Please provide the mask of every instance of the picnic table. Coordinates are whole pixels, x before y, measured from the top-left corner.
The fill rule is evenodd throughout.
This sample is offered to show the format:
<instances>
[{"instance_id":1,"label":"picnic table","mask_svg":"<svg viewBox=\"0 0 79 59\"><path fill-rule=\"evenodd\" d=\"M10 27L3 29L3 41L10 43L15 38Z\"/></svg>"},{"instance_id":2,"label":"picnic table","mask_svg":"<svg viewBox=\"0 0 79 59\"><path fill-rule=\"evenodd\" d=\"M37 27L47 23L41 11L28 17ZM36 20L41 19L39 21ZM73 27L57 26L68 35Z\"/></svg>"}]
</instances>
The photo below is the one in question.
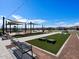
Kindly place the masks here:
<instances>
[{"instance_id":1,"label":"picnic table","mask_svg":"<svg viewBox=\"0 0 79 59\"><path fill-rule=\"evenodd\" d=\"M48 39L47 42L50 43L55 44L56 42L56 40L52 39Z\"/></svg>"},{"instance_id":2,"label":"picnic table","mask_svg":"<svg viewBox=\"0 0 79 59\"><path fill-rule=\"evenodd\" d=\"M44 41L48 40L47 39L46 37L41 37L43 38L39 38L39 40Z\"/></svg>"}]
</instances>

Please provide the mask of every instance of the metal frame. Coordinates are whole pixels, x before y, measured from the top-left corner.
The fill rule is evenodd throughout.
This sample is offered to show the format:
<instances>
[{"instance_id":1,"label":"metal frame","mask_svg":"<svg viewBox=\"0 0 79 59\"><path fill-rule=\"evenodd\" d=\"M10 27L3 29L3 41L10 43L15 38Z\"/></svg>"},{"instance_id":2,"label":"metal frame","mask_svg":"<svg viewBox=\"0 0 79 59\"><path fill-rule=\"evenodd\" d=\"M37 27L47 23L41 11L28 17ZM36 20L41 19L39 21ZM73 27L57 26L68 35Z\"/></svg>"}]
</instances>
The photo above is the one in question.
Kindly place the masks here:
<instances>
[{"instance_id":1,"label":"metal frame","mask_svg":"<svg viewBox=\"0 0 79 59\"><path fill-rule=\"evenodd\" d=\"M32 31L34 31L34 25L39 25L32 22L27 23L25 22L19 22L9 19L5 18L4 16L3 19L3 27L2 25L3 35L5 31L5 29L7 33L8 31L7 25L9 25L10 26L9 31L11 34L12 30L11 26L14 25L20 25L25 24L25 32L26 34L27 26L28 24L30 27L29 31L30 29L30 33L31 35ZM5 21L6 21L6 30L5 28ZM8 22L7 21L8 19L10 21L10 23ZM43 27L42 28L43 30ZM5 20L5 19L6 19L6 20Z\"/></svg>"},{"instance_id":2,"label":"metal frame","mask_svg":"<svg viewBox=\"0 0 79 59\"><path fill-rule=\"evenodd\" d=\"M3 23L2 27L3 33L4 35L4 31L5 29L4 27L5 23L4 25L5 21L5 17L3 17Z\"/></svg>"}]
</instances>

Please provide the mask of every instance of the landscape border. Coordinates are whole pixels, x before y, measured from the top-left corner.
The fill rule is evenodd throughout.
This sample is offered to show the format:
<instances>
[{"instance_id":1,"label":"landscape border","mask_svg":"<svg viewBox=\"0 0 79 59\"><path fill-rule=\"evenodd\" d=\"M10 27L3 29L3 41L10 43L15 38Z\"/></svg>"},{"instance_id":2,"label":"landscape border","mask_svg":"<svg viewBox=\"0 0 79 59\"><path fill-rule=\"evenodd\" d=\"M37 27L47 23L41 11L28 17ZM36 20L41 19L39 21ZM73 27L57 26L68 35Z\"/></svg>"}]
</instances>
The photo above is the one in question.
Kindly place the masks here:
<instances>
[{"instance_id":1,"label":"landscape border","mask_svg":"<svg viewBox=\"0 0 79 59\"><path fill-rule=\"evenodd\" d=\"M71 34L70 34L66 41L64 43L56 54L50 52L43 49L31 44L32 46L40 50L52 55L58 57L63 49L65 45L66 45L69 40L71 36ZM31 43L26 42L29 44Z\"/></svg>"}]
</instances>

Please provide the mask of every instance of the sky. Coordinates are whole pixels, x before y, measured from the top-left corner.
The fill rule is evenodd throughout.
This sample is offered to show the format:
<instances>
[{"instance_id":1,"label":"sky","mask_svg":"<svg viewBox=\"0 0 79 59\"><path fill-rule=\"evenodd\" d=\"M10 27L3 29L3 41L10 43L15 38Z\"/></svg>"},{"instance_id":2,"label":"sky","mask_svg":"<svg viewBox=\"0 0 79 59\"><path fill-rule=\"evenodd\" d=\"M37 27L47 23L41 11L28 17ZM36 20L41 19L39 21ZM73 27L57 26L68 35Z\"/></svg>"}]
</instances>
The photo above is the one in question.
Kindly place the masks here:
<instances>
[{"instance_id":1,"label":"sky","mask_svg":"<svg viewBox=\"0 0 79 59\"><path fill-rule=\"evenodd\" d=\"M9 18L14 20L17 19L15 20L25 21L29 21L27 22L31 21L37 23L42 24L47 27L51 27L62 26L74 26L79 25L79 0L0 0L0 27L2 23L2 16L6 16L4 17Z\"/></svg>"}]
</instances>

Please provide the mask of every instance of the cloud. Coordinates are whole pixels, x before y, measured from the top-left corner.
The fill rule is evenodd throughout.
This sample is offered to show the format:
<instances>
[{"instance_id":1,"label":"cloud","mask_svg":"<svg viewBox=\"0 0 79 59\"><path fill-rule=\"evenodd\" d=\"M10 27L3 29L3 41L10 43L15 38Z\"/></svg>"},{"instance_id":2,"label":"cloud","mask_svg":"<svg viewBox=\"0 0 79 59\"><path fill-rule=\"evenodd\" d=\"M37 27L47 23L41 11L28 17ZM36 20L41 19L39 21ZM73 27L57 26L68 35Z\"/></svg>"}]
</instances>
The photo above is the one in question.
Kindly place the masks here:
<instances>
[{"instance_id":1,"label":"cloud","mask_svg":"<svg viewBox=\"0 0 79 59\"><path fill-rule=\"evenodd\" d=\"M79 26L79 22L78 22L73 25L78 26Z\"/></svg>"},{"instance_id":2,"label":"cloud","mask_svg":"<svg viewBox=\"0 0 79 59\"><path fill-rule=\"evenodd\" d=\"M58 22L54 24L60 26L64 24L65 25L66 25L65 22Z\"/></svg>"},{"instance_id":3,"label":"cloud","mask_svg":"<svg viewBox=\"0 0 79 59\"><path fill-rule=\"evenodd\" d=\"M0 28L1 28L3 23L2 18L2 16L0 16Z\"/></svg>"},{"instance_id":4,"label":"cloud","mask_svg":"<svg viewBox=\"0 0 79 59\"><path fill-rule=\"evenodd\" d=\"M79 22L71 23L69 24L65 22L60 21L62 22L58 22L53 25L53 27L68 27L75 26L79 26Z\"/></svg>"},{"instance_id":5,"label":"cloud","mask_svg":"<svg viewBox=\"0 0 79 59\"><path fill-rule=\"evenodd\" d=\"M13 15L11 16L15 19L14 20L22 22L27 22L25 21L27 20L22 17L18 15Z\"/></svg>"},{"instance_id":6,"label":"cloud","mask_svg":"<svg viewBox=\"0 0 79 59\"><path fill-rule=\"evenodd\" d=\"M33 19L31 20L27 20L27 22L39 23L39 24L42 23L46 22L46 20L40 19Z\"/></svg>"},{"instance_id":7,"label":"cloud","mask_svg":"<svg viewBox=\"0 0 79 59\"><path fill-rule=\"evenodd\" d=\"M45 20L43 19L27 19L19 15L12 15L13 19L21 22L28 22L26 23L32 22L38 24L40 24L48 21ZM60 21L56 21L56 23L54 23L51 25L47 24L49 25L45 24L45 27L60 27L58 26L65 27L78 26L79 26L79 22L69 23L62 21L58 22ZM0 16L0 27L1 27L3 22L2 21L2 16ZM40 25L35 26L38 27L36 26L41 27Z\"/></svg>"},{"instance_id":8,"label":"cloud","mask_svg":"<svg viewBox=\"0 0 79 59\"><path fill-rule=\"evenodd\" d=\"M43 19L28 19L21 17L23 16L16 15L12 15L13 18L18 21L23 22L27 22L27 23L31 22L36 23L40 23L38 24L43 23L47 21Z\"/></svg>"},{"instance_id":9,"label":"cloud","mask_svg":"<svg viewBox=\"0 0 79 59\"><path fill-rule=\"evenodd\" d=\"M22 19L22 17L18 15L13 15L11 16L17 19Z\"/></svg>"},{"instance_id":10,"label":"cloud","mask_svg":"<svg viewBox=\"0 0 79 59\"><path fill-rule=\"evenodd\" d=\"M2 20L0 20L0 26L2 24Z\"/></svg>"}]
</instances>

